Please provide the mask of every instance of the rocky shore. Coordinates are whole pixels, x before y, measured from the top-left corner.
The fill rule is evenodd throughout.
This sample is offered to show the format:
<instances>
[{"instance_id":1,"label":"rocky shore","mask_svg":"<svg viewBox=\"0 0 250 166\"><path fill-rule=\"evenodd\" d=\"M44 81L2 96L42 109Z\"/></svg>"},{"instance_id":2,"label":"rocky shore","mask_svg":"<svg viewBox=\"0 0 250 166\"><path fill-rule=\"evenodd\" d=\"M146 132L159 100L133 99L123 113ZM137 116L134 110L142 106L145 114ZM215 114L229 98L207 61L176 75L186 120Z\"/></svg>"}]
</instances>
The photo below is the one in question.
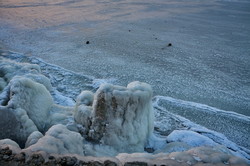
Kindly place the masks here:
<instances>
[{"instance_id":1,"label":"rocky shore","mask_svg":"<svg viewBox=\"0 0 250 166\"><path fill-rule=\"evenodd\" d=\"M8 146L0 146L0 165L3 166L65 166L210 166L214 165L221 166L246 166L250 165L243 159L237 157L231 156L221 153L216 153L215 156L211 156L211 154L196 154L192 160L189 156L179 153L177 156L176 153L156 155L148 155L136 153L134 154L121 154L115 157L96 157L73 155L67 155L49 154L45 152L35 152L29 153L21 151L17 153ZM219 157L223 156L223 158ZM147 157L150 156L150 158Z\"/></svg>"}]
</instances>

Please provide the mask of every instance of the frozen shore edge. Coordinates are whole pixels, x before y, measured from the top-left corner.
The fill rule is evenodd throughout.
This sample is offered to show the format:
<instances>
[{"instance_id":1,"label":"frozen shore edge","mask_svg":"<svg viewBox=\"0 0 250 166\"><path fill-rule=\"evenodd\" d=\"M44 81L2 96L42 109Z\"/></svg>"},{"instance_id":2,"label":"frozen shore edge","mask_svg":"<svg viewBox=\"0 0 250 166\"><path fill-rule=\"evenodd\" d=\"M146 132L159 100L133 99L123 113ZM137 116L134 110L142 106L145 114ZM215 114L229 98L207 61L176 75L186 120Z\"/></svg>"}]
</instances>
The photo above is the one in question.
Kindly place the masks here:
<instances>
[{"instance_id":1,"label":"frozen shore edge","mask_svg":"<svg viewBox=\"0 0 250 166\"><path fill-rule=\"evenodd\" d=\"M0 165L39 165L96 165L160 165L164 164L179 165L201 165L207 163L196 157L196 163L192 163L188 162L190 160L179 160L170 156L169 153L167 158L166 153L164 157L155 155L142 153L142 154L137 153L135 154L122 154L115 157L86 157L75 155L60 155L56 154L54 155L43 152L26 153L22 151L22 152L18 153L14 153L9 146L1 145L0 154ZM232 165L243 165L247 165L247 163L243 162L243 159L240 163L237 157L233 157L232 161L229 163ZM226 165L230 164L226 162L221 165Z\"/></svg>"}]
</instances>

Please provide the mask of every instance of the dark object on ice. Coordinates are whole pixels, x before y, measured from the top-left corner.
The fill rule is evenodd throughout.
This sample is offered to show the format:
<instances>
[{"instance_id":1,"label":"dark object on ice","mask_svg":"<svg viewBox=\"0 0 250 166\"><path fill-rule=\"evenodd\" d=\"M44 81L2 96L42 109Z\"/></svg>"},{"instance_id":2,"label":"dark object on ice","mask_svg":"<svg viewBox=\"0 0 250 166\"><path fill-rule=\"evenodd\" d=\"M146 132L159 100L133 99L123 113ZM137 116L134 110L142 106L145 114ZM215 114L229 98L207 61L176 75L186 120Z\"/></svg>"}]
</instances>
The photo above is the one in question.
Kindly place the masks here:
<instances>
[{"instance_id":1,"label":"dark object on ice","mask_svg":"<svg viewBox=\"0 0 250 166\"><path fill-rule=\"evenodd\" d=\"M135 161L131 162L127 162L123 165L126 166L147 166L149 165L145 162Z\"/></svg>"},{"instance_id":2,"label":"dark object on ice","mask_svg":"<svg viewBox=\"0 0 250 166\"><path fill-rule=\"evenodd\" d=\"M86 44L90 44L90 42L88 41L86 41Z\"/></svg>"},{"instance_id":3,"label":"dark object on ice","mask_svg":"<svg viewBox=\"0 0 250 166\"><path fill-rule=\"evenodd\" d=\"M145 147L144 150L145 151L149 153L153 153L155 150L154 149L149 147Z\"/></svg>"},{"instance_id":4,"label":"dark object on ice","mask_svg":"<svg viewBox=\"0 0 250 166\"><path fill-rule=\"evenodd\" d=\"M168 44L161 48L163 50L167 48L167 47L171 47L172 45L172 43L168 43Z\"/></svg>"},{"instance_id":5,"label":"dark object on ice","mask_svg":"<svg viewBox=\"0 0 250 166\"><path fill-rule=\"evenodd\" d=\"M128 31L131 32L131 30Z\"/></svg>"}]
</instances>

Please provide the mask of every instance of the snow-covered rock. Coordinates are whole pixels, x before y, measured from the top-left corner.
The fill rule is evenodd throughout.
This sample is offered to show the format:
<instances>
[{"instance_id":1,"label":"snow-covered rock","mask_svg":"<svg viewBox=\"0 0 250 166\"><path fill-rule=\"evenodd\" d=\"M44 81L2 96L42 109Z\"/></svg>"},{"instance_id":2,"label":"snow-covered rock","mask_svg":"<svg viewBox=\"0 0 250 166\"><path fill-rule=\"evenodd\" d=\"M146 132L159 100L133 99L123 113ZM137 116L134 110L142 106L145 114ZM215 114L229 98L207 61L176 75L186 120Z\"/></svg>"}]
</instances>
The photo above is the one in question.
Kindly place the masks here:
<instances>
[{"instance_id":1,"label":"snow-covered rock","mask_svg":"<svg viewBox=\"0 0 250 166\"><path fill-rule=\"evenodd\" d=\"M45 132L53 125L59 123L64 124L68 124L68 117L72 116L72 112L73 108L66 107L54 104L54 102L50 92L52 89L49 79L40 73L40 68L38 65L34 65L25 63L19 63L1 58L0 65L0 80L1 84L0 105L0 118L1 122L0 133L0 139L8 138L12 139L18 143L22 148L30 134L36 131Z\"/></svg>"},{"instance_id":2,"label":"snow-covered rock","mask_svg":"<svg viewBox=\"0 0 250 166\"><path fill-rule=\"evenodd\" d=\"M89 130L91 124L93 108L92 107L93 102L94 98L94 94L90 91L82 91L77 97L76 101L76 105L74 114L74 118L76 122L77 123L83 125L85 134L86 135Z\"/></svg>"},{"instance_id":3,"label":"snow-covered rock","mask_svg":"<svg viewBox=\"0 0 250 166\"><path fill-rule=\"evenodd\" d=\"M34 144L25 149L24 151L33 151L31 152L43 151L48 153L63 154L74 154L83 155L83 150L84 148L83 143L83 139L81 135L79 133L68 130L67 127L61 124L60 124L52 126L46 133L45 136L42 137ZM37 137L36 133L32 136ZM32 138L29 139L32 140Z\"/></svg>"},{"instance_id":4,"label":"snow-covered rock","mask_svg":"<svg viewBox=\"0 0 250 166\"><path fill-rule=\"evenodd\" d=\"M211 139L205 136L204 136L192 131L182 130L174 130L171 134L167 136L167 142L178 142L187 143L185 144L192 146L190 147L207 146L214 146L218 145Z\"/></svg>"},{"instance_id":5,"label":"snow-covered rock","mask_svg":"<svg viewBox=\"0 0 250 166\"><path fill-rule=\"evenodd\" d=\"M20 153L21 149L18 144L14 141L10 139L4 139L0 140L0 147L7 149L6 148L7 146L10 150L11 148L12 153L15 154Z\"/></svg>"},{"instance_id":6,"label":"snow-covered rock","mask_svg":"<svg viewBox=\"0 0 250 166\"><path fill-rule=\"evenodd\" d=\"M53 100L48 90L42 84L35 82L28 78L24 77L16 76L10 81L9 86L10 90L10 94L8 103L7 107L10 108L17 109L21 109L25 110L28 116L34 123L39 130L40 131L45 131L47 127L48 127L50 122L49 119L49 114L51 109L53 105Z\"/></svg>"},{"instance_id":7,"label":"snow-covered rock","mask_svg":"<svg viewBox=\"0 0 250 166\"><path fill-rule=\"evenodd\" d=\"M95 94L94 99L92 107L92 119L91 124L89 128L88 134L88 138L95 142L107 145L114 147L117 151L122 152L135 152L133 151L142 152L149 137L153 130L153 124L154 118L151 101L152 93L152 89L148 84L139 82L132 82L127 87L116 86L109 84L105 84L100 87ZM91 108L85 106L80 109L83 117L87 118L91 112ZM78 115L80 115L80 111L78 109Z\"/></svg>"},{"instance_id":8,"label":"snow-covered rock","mask_svg":"<svg viewBox=\"0 0 250 166\"><path fill-rule=\"evenodd\" d=\"M43 134L42 133L38 131L33 131L35 132L31 133L27 139L26 143L25 144L25 148L26 148L32 145L37 143L39 139L43 137Z\"/></svg>"}]
</instances>

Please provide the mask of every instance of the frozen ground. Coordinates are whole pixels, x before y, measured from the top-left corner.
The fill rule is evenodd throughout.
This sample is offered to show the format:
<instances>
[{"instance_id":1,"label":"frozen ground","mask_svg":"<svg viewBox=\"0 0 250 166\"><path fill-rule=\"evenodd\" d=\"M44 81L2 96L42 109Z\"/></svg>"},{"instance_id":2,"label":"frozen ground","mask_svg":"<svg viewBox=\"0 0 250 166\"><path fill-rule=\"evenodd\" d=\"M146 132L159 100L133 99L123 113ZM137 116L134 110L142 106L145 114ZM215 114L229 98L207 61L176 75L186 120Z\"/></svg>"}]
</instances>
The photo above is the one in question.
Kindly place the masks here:
<instances>
[{"instance_id":1,"label":"frozen ground","mask_svg":"<svg viewBox=\"0 0 250 166\"><path fill-rule=\"evenodd\" d=\"M47 62L55 64L77 73L110 80L117 84L124 85L135 80L146 82L152 85L155 95L170 96L170 98L161 98L163 102L171 103L168 110L192 120L209 128L223 133L232 140L245 147L250 148L248 139L250 127L249 121L250 111L250 53L250 2L245 0L194 0L188 1L160 0L134 1L130 0L118 1L106 0L102 1L58 0L52 2L48 0L41 1L29 0L22 1L10 0L1 0L0 5L0 43L6 48L44 59ZM190 102L184 101L191 101L198 104L190 108ZM238 114L227 113L223 110L237 112ZM223 111L219 115L217 110ZM248 116L242 118L241 114ZM193 114L190 110L196 110ZM168 47L169 42L173 45ZM91 44L86 44L87 40ZM65 89L62 84L61 89ZM214 125L215 121L219 125Z\"/></svg>"}]
</instances>

